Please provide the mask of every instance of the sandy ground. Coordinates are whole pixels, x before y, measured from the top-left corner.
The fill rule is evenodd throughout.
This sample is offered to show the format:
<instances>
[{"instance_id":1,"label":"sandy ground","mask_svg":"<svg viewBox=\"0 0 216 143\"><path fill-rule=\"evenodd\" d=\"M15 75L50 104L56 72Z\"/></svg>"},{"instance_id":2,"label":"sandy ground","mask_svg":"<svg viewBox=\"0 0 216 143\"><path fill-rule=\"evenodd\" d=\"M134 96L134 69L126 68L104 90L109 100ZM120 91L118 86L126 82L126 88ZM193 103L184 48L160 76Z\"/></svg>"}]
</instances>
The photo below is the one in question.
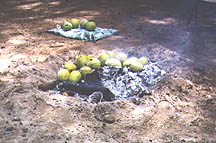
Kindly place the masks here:
<instances>
[{"instance_id":1,"label":"sandy ground","mask_svg":"<svg viewBox=\"0 0 216 143\"><path fill-rule=\"evenodd\" d=\"M10 0L2 1L0 7L0 99L0 143L7 143L132 143L216 143L216 59L216 15L216 3L200 2L197 18L193 10L196 0L187 1L183 0L176 1L136 0L91 0L60 0ZM161 68L167 72L166 76L152 89L152 95L124 100L94 104L83 101L77 97L69 97L51 93L47 91L42 91L41 88L46 88L55 80L58 69L67 61L74 61L76 56L81 53L97 55L106 50L120 50L128 52L135 56L147 56ZM115 28L119 30L119 34L94 43L69 39L44 32L45 30L55 27L67 18L85 18L95 21L100 27Z\"/></svg>"}]
</instances>

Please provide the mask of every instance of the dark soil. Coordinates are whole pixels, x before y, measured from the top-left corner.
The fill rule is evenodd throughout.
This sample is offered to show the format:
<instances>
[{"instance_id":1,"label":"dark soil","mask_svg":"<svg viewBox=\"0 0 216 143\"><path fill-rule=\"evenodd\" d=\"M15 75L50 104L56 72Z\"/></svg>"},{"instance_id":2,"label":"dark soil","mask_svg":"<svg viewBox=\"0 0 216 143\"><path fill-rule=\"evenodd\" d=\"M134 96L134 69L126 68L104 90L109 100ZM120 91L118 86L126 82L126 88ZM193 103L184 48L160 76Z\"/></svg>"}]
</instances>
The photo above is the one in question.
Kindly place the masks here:
<instances>
[{"instance_id":1,"label":"dark soil","mask_svg":"<svg viewBox=\"0 0 216 143\"><path fill-rule=\"evenodd\" d=\"M161 1L149 0L60 0L7 0L1 1L0 10L0 93L0 143L7 143L133 143L216 143L216 137L216 39L216 3L193 0L165 0ZM76 56L81 53L98 55L105 50L121 50L136 56L147 56L161 68L167 72L166 76L154 87L150 96L93 104L84 101L77 97L65 96L41 90L48 88L52 82L56 80L57 71L66 61L74 61ZM69 39L44 32L46 30L55 27L65 19L72 18L85 18L95 21L100 27L115 28L119 30L119 34L99 41L95 43Z\"/></svg>"}]
</instances>

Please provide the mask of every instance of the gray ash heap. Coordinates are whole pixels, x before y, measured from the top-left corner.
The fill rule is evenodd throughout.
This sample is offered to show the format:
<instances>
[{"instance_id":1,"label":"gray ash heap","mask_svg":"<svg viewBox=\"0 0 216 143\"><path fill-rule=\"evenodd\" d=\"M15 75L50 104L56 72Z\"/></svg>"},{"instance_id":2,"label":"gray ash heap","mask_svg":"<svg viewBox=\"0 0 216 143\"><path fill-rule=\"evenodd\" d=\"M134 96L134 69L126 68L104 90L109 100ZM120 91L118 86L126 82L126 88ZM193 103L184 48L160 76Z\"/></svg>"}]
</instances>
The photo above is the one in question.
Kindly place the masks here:
<instances>
[{"instance_id":1,"label":"gray ash heap","mask_svg":"<svg viewBox=\"0 0 216 143\"><path fill-rule=\"evenodd\" d=\"M74 96L78 96L87 101L94 103L105 101L110 101L117 100L134 97L141 97L147 94L150 89L165 75L165 71L158 68L155 63L149 62L146 57L142 57L138 59L134 57L129 59L125 54L119 54L115 56L104 53L98 58L91 56L80 55L77 59L77 63L68 63L64 65L64 69L60 69L58 73L58 78L55 89L61 93L65 92L69 95Z\"/></svg>"},{"instance_id":2,"label":"gray ash heap","mask_svg":"<svg viewBox=\"0 0 216 143\"><path fill-rule=\"evenodd\" d=\"M102 81L103 86L107 88L115 95L115 99L122 99L137 96L141 96L160 80L165 73L165 71L161 70L155 65L152 63L148 63L150 64L145 65L143 70L139 72L131 72L128 68L128 67L119 68L109 67L103 67L103 69L100 73L101 83Z\"/></svg>"}]
</instances>

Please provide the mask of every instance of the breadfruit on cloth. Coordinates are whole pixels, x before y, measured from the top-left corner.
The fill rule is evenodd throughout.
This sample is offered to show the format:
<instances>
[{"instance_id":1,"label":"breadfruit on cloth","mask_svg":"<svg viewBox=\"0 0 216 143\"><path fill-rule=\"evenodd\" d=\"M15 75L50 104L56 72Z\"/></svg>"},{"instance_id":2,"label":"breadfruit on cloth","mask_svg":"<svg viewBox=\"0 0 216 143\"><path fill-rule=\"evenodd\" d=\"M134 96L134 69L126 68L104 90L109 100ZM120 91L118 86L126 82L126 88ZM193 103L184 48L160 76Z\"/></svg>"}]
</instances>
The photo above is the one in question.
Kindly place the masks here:
<instances>
[{"instance_id":1,"label":"breadfruit on cloth","mask_svg":"<svg viewBox=\"0 0 216 143\"><path fill-rule=\"evenodd\" d=\"M110 36L118 33L119 31L115 29L109 29L97 27L96 28L94 31L88 31L85 29L78 28L69 30L70 31L65 31L60 27L62 26L56 26L58 27L48 30L47 31L47 32L56 34L57 35L58 35L69 38L74 39L82 40L87 41L96 41Z\"/></svg>"}]
</instances>

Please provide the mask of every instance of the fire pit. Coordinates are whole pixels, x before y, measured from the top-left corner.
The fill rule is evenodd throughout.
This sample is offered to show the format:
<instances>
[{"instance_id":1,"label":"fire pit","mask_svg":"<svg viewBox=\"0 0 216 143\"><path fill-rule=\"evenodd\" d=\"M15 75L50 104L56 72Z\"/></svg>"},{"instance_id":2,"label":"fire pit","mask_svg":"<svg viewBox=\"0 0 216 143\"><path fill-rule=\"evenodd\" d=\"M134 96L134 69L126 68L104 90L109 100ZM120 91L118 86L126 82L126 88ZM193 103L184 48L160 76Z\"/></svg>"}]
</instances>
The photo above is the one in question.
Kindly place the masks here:
<instances>
[{"instance_id":1,"label":"fire pit","mask_svg":"<svg viewBox=\"0 0 216 143\"><path fill-rule=\"evenodd\" d=\"M152 87L165 75L165 71L158 68L155 63L148 62L141 71L136 72L132 72L127 66L121 67L103 66L94 70L91 74L85 76L78 82L63 81L61 80L56 81L56 85L55 89L61 93L66 93L70 96L78 96L87 101L94 103L105 101L110 101L117 100L134 97L141 97L148 94Z\"/></svg>"}]
</instances>

